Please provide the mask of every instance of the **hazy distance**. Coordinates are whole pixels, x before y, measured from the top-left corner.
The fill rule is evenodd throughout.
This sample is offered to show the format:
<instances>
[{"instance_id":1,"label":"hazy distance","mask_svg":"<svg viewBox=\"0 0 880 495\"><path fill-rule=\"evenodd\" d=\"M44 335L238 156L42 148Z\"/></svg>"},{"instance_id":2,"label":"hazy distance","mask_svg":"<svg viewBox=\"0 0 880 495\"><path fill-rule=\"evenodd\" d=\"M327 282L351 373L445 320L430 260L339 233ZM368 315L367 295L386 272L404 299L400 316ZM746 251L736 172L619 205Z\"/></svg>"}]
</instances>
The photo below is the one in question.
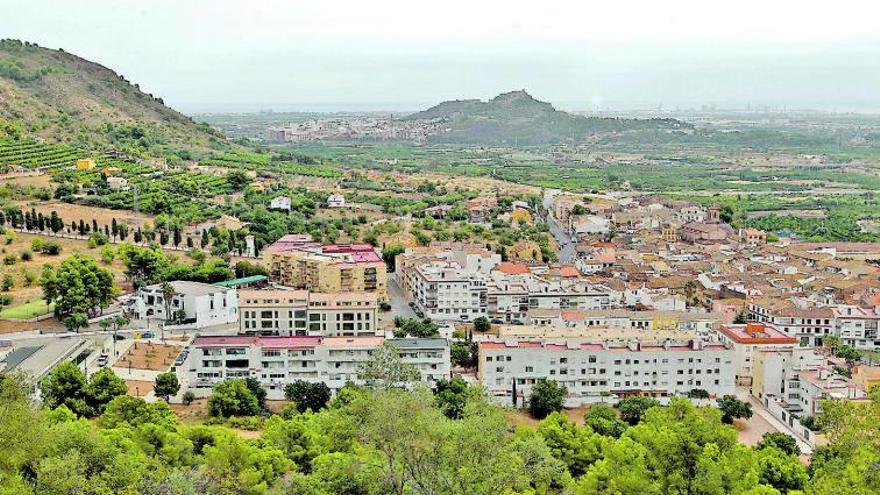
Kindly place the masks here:
<instances>
[{"instance_id":1,"label":"hazy distance","mask_svg":"<svg viewBox=\"0 0 880 495\"><path fill-rule=\"evenodd\" d=\"M450 1L428 6L402 1L344 2L242 1L154 1L135 4L101 0L64 2L0 0L0 37L16 38L71 52L106 65L184 112L417 110L450 98L489 98L503 91L526 88L533 95L568 110L720 108L769 107L868 112L880 112L880 32L876 27L880 6L868 1L808 2L747 0L720 7L713 2L682 1L674 2L619 1L609 5L591 2Z\"/></svg>"}]
</instances>

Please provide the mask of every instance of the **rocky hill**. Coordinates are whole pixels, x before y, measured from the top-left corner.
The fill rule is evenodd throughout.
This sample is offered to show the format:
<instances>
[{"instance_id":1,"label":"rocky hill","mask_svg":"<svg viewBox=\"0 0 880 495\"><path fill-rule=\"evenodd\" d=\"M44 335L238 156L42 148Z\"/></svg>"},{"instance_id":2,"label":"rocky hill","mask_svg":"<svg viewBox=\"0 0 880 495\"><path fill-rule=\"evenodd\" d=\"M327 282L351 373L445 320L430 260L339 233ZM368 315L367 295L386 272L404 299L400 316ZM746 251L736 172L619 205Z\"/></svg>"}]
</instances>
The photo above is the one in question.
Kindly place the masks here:
<instances>
[{"instance_id":1,"label":"rocky hill","mask_svg":"<svg viewBox=\"0 0 880 495\"><path fill-rule=\"evenodd\" d=\"M594 135L632 131L655 130L671 130L689 127L686 123L672 119L630 119L586 117L557 110L549 103L537 100L525 91L521 90L501 94L487 102L475 99L447 101L423 111L410 115L406 119L439 121L438 131L430 136L432 142L495 145L533 145L580 142Z\"/></svg>"},{"instance_id":2,"label":"rocky hill","mask_svg":"<svg viewBox=\"0 0 880 495\"><path fill-rule=\"evenodd\" d=\"M114 148L138 154L178 154L183 157L229 146L225 137L217 131L203 125L164 105L162 99L145 93L121 75L105 67L60 50L48 49L15 40L1 40L0 45L0 119L18 123L26 133L53 142L62 142L94 148Z\"/></svg>"}]
</instances>

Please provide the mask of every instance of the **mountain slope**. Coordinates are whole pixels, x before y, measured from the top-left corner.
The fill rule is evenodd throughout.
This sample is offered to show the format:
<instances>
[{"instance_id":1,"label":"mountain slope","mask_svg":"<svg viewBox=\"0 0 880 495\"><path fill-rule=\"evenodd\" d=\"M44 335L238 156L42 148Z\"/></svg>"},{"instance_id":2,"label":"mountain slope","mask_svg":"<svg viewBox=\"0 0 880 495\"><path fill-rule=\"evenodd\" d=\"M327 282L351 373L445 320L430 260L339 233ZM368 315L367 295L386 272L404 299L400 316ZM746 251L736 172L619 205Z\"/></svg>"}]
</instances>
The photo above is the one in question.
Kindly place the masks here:
<instances>
[{"instance_id":1,"label":"mountain slope","mask_svg":"<svg viewBox=\"0 0 880 495\"><path fill-rule=\"evenodd\" d=\"M504 93L488 101L474 99L447 101L423 111L407 116L408 120L432 120L442 122L441 130L430 137L433 142L494 145L501 144L537 145L570 142L580 142L590 136L599 134L643 130L672 130L690 126L674 119L630 119L585 117L557 110L551 104L537 100L523 90Z\"/></svg>"},{"instance_id":2,"label":"mountain slope","mask_svg":"<svg viewBox=\"0 0 880 495\"><path fill-rule=\"evenodd\" d=\"M27 132L50 141L64 142L92 147L114 147L129 151L161 153L179 151L181 155L226 147L225 138L215 130L196 122L163 104L162 100L147 94L110 69L60 50L51 50L15 40L1 40L0 45L0 119L19 121Z\"/></svg>"}]
</instances>

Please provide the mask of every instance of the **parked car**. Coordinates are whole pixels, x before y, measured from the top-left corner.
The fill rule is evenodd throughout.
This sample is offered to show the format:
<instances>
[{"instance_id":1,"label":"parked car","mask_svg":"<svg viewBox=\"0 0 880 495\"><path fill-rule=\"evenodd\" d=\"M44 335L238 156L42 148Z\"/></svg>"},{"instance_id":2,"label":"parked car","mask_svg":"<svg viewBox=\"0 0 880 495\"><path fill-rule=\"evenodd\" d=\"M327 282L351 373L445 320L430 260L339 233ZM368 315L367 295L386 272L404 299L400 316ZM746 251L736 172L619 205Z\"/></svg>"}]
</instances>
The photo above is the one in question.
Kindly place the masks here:
<instances>
[{"instance_id":1,"label":"parked car","mask_svg":"<svg viewBox=\"0 0 880 495\"><path fill-rule=\"evenodd\" d=\"M100 367L106 367L109 361L109 356L105 354L101 354L98 359L97 362Z\"/></svg>"}]
</instances>

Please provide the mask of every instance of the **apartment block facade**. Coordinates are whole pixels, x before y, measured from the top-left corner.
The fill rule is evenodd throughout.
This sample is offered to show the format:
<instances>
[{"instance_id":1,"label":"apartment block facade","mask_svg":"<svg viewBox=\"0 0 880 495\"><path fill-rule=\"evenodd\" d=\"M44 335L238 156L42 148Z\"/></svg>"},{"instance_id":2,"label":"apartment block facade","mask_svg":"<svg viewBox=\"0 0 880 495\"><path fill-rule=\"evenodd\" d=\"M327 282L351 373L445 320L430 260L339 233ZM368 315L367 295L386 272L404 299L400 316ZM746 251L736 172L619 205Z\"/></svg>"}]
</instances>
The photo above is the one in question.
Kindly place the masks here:
<instances>
[{"instance_id":1,"label":"apartment block facade","mask_svg":"<svg viewBox=\"0 0 880 495\"><path fill-rule=\"evenodd\" d=\"M299 289L306 289L317 292L355 292L374 293L380 302L387 302L387 274L386 265L373 246L365 244L322 245L312 242L308 236L290 235L285 237L263 250L263 256L268 266L272 280L279 284Z\"/></svg>"},{"instance_id":2,"label":"apartment block facade","mask_svg":"<svg viewBox=\"0 0 880 495\"><path fill-rule=\"evenodd\" d=\"M238 325L240 334L291 336L371 336L378 333L378 299L376 294L353 292L320 293L303 290L283 289L268 289L264 290L239 290L240 321Z\"/></svg>"},{"instance_id":3,"label":"apartment block facade","mask_svg":"<svg viewBox=\"0 0 880 495\"><path fill-rule=\"evenodd\" d=\"M282 399L284 385L297 380L326 383L334 394L348 382L364 384L358 373L361 364L369 359L373 350L385 342L383 337L316 337L304 336L290 337L268 336L200 336L192 342L193 350L189 359L188 376L191 388L198 396L208 396L212 387L226 379L255 378L264 386L270 399ZM450 345L448 340L441 338L420 339L391 339L387 341L400 350L402 360L419 370L422 382L430 386L450 377Z\"/></svg>"},{"instance_id":4,"label":"apartment block facade","mask_svg":"<svg viewBox=\"0 0 880 495\"><path fill-rule=\"evenodd\" d=\"M596 343L575 340L557 341L523 340L508 340L503 342L484 342L479 345L479 379L491 396L501 403L508 404L525 405L534 384L541 380L553 380L567 387L568 392L567 405L575 406L589 403L613 401L635 395L662 397L686 393L693 389L704 389L713 397L734 393L734 353L728 346L717 344L704 344L695 340L684 342L661 342L635 341L624 344L606 342Z\"/></svg>"}]
</instances>

